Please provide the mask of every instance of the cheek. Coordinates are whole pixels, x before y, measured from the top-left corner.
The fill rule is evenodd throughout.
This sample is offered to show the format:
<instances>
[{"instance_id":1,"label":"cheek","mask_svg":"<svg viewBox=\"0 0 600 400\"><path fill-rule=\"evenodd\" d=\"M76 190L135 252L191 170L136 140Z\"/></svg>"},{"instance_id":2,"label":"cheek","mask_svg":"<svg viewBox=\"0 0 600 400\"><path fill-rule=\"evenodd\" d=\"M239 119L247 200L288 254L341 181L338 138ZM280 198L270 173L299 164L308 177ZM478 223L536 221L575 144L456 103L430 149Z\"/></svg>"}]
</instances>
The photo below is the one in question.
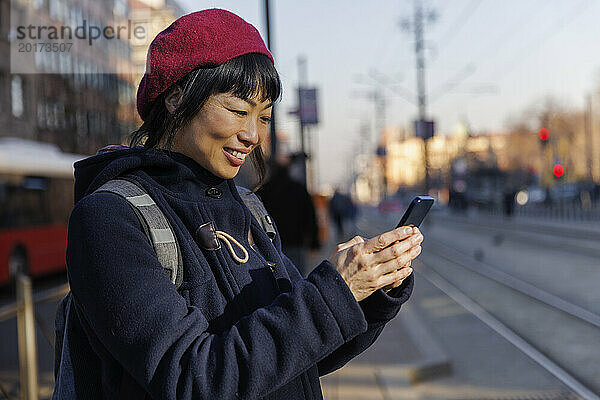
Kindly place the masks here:
<instances>
[{"instance_id":1,"label":"cheek","mask_svg":"<svg viewBox=\"0 0 600 400\"><path fill-rule=\"evenodd\" d=\"M198 128L206 134L207 134L213 139L217 140L222 139L226 139L233 135L242 128L242 124L240 123L240 119L233 115L229 115L226 113L216 113L203 121L203 125Z\"/></svg>"},{"instance_id":2,"label":"cheek","mask_svg":"<svg viewBox=\"0 0 600 400\"><path fill-rule=\"evenodd\" d=\"M259 135L259 144L263 143L267 136L269 135L270 131L270 125L264 125L260 126L259 124L260 128L258 129Z\"/></svg>"},{"instance_id":3,"label":"cheek","mask_svg":"<svg viewBox=\"0 0 600 400\"><path fill-rule=\"evenodd\" d=\"M224 118L217 118L213 117L209 119L197 120L192 123L189 130L188 143L203 153L207 154L214 153L216 148L220 146L229 136L224 128L227 124Z\"/></svg>"}]
</instances>

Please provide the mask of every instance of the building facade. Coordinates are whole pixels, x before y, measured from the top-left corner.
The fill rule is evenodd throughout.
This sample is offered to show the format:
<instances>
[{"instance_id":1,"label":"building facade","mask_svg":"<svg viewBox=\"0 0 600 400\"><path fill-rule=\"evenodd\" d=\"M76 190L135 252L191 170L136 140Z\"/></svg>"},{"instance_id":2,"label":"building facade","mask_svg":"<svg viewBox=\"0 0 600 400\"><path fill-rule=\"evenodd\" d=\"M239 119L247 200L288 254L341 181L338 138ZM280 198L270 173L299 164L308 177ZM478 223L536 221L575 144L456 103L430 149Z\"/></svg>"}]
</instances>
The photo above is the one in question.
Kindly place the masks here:
<instances>
[{"instance_id":1,"label":"building facade","mask_svg":"<svg viewBox=\"0 0 600 400\"><path fill-rule=\"evenodd\" d=\"M135 109L135 93L144 70L146 51L153 37L184 11L173 1L110 0L106 1L78 0L0 0L0 61L0 137L12 136L56 144L65 152L92 154L107 144L126 143L129 135L141 123ZM42 43L50 43L56 47L44 48ZM92 37L97 30L102 37ZM25 48L21 43L30 42Z\"/></svg>"}]
</instances>

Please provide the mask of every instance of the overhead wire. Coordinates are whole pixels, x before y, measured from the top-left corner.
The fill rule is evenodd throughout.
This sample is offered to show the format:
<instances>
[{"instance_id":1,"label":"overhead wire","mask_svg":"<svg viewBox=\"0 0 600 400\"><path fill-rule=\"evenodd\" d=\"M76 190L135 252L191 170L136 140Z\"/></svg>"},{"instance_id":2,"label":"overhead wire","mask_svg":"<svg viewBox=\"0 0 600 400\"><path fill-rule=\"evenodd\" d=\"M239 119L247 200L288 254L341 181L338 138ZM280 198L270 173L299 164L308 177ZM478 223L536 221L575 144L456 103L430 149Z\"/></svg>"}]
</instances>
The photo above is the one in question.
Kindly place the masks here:
<instances>
[{"instance_id":1,"label":"overhead wire","mask_svg":"<svg viewBox=\"0 0 600 400\"><path fill-rule=\"evenodd\" d=\"M466 24L470 18L475 12L483 0L471 0L451 25L449 29L447 29L441 37L443 40L442 45L438 44L436 47L442 50L446 49L448 45L456 36L467 24ZM434 55L430 60L430 64L437 60L441 51L437 50Z\"/></svg>"},{"instance_id":2,"label":"overhead wire","mask_svg":"<svg viewBox=\"0 0 600 400\"><path fill-rule=\"evenodd\" d=\"M585 11L588 7L594 3L594 0L582 0L573 10L575 11L567 15L562 15L553 23L546 25L550 27L542 34L542 40L535 40L528 45L522 48L512 59L505 63L501 69L499 68L498 72L494 71L493 77L496 82L500 81L506 78L509 74L513 72L518 63L516 61L522 62L528 58L541 48L548 40L570 24Z\"/></svg>"},{"instance_id":3,"label":"overhead wire","mask_svg":"<svg viewBox=\"0 0 600 400\"><path fill-rule=\"evenodd\" d=\"M490 59L500 54L502 49L510 43L514 37L516 37L522 27L525 26L526 21L531 18L534 10L539 13L551 2L544 0L539 0L533 3L533 7L529 11L522 14L522 18L517 19L494 40L492 44L483 48L483 54L468 61L458 74L461 75L461 72L465 70L470 70L473 72L467 76L463 76L461 82L456 82L452 79L446 83L441 87L447 87L451 90L458 86L474 74L474 67L479 67L479 65L473 63L477 60L486 60L483 62L489 62ZM443 93L438 93L438 99L447 92ZM493 51L493 55L487 57L487 53L491 53ZM471 70L469 67L473 66Z\"/></svg>"},{"instance_id":4,"label":"overhead wire","mask_svg":"<svg viewBox=\"0 0 600 400\"><path fill-rule=\"evenodd\" d=\"M396 49L397 51L395 44L398 42L395 40L391 40L395 32L397 32L397 25L394 23L390 23L392 24L387 25L385 31L384 29L382 37L379 41L379 50L374 54L382 54L379 60L380 64L384 64L388 59L393 50ZM395 10L390 12L390 14L398 14Z\"/></svg>"}]
</instances>

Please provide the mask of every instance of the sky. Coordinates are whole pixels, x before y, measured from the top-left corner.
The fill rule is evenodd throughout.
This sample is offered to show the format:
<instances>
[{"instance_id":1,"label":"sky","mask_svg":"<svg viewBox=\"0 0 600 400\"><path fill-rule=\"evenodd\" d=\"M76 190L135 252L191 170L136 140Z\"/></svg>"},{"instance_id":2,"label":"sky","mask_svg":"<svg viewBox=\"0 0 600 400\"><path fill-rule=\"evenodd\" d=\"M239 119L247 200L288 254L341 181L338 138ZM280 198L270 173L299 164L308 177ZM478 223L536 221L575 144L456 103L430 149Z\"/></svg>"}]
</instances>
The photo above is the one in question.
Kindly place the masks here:
<instances>
[{"instance_id":1,"label":"sky","mask_svg":"<svg viewBox=\"0 0 600 400\"><path fill-rule=\"evenodd\" d=\"M429 99L427 113L436 123L436 134L446 135L455 132L460 122L467 123L472 131L478 133L504 132L509 123L550 95L568 109L583 109L585 97L600 87L600 0L423 0L424 8L436 16L425 25L426 57L426 86ZM413 18L414 0L372 0L368 2L355 0L271 0L272 50L285 89L277 116L277 129L289 137L291 150L298 150L298 121L288 113L295 108L298 79L297 59L301 54L307 58L307 84L318 88L320 124L310 130L317 163L319 187L347 182L352 161L359 152L371 151L375 144L375 104L367 95L378 86L383 91L386 104L384 118L385 126L409 128L418 113L413 96L417 89L413 33L402 28L401 22ZM264 0L179 0L182 7L190 11L216 7L232 11L254 25L265 38ZM365 148L360 135L367 129L371 148Z\"/></svg>"}]
</instances>

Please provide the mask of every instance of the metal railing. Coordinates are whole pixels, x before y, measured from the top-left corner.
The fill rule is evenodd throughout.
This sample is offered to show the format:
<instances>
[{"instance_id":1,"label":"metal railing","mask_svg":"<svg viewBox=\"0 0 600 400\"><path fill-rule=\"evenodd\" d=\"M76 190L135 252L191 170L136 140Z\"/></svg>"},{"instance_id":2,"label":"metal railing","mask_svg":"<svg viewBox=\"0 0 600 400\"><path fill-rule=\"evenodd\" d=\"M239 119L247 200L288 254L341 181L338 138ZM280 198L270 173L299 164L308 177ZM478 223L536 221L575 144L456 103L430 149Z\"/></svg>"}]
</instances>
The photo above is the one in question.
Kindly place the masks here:
<instances>
[{"instance_id":1,"label":"metal railing","mask_svg":"<svg viewBox=\"0 0 600 400\"><path fill-rule=\"evenodd\" d=\"M583 207L579 204L575 203L557 203L550 205L529 205L523 206L515 205L513 211L513 216L520 217L524 217L539 218L548 220L565 221L600 221L600 202L596 202L587 207ZM505 210L501 207L475 207L472 208L480 213L495 216L505 216Z\"/></svg>"},{"instance_id":2,"label":"metal railing","mask_svg":"<svg viewBox=\"0 0 600 400\"><path fill-rule=\"evenodd\" d=\"M584 209L581 205L565 203L567 204L556 204L545 207L544 206L534 207L515 207L515 215L548 219L559 220L597 221L600 220L600 203L596 203Z\"/></svg>"},{"instance_id":3,"label":"metal railing","mask_svg":"<svg viewBox=\"0 0 600 400\"><path fill-rule=\"evenodd\" d=\"M53 348L54 343L47 329L35 315L35 305L59 299L66 295L69 290L68 283L39 293L35 296L33 295L31 279L22 273L15 277L16 291L16 302L0 308L0 323L16 316L17 320L18 349L19 359L19 391L21 400L38 400L38 382L37 351L36 334L36 322ZM8 398L6 391L0 387L4 395Z\"/></svg>"}]
</instances>

